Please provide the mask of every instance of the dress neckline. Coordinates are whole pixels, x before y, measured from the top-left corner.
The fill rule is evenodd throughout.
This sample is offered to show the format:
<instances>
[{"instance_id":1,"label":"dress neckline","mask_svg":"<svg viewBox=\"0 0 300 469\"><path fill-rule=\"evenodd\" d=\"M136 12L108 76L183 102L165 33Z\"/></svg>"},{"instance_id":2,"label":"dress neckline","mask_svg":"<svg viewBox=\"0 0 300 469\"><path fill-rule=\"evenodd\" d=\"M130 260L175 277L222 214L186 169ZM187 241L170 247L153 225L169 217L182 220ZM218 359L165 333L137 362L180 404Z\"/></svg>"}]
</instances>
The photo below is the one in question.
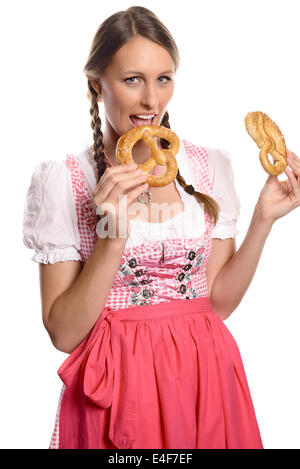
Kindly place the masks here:
<instances>
[{"instance_id":1,"label":"dress neckline","mask_svg":"<svg viewBox=\"0 0 300 469\"><path fill-rule=\"evenodd\" d=\"M134 223L136 224L139 223L145 225L166 225L176 221L182 217L185 212L185 203L186 203L182 196L183 192L179 190L178 189L180 185L176 180L175 176L174 183L175 181L175 186L178 190L181 201L183 204L183 210L179 212L179 213L163 222L150 222L142 220L136 220L134 219L130 221ZM105 159L109 165L109 166L113 166L107 156L104 151L104 153ZM156 168L161 165L157 165L154 169L153 174L155 176Z\"/></svg>"},{"instance_id":2,"label":"dress neckline","mask_svg":"<svg viewBox=\"0 0 300 469\"><path fill-rule=\"evenodd\" d=\"M179 193L181 200L183 204L183 210L179 212L179 213L163 222L151 222L140 220L131 220L131 222L135 223L139 223L145 225L161 225L163 226L179 220L186 212L186 204L191 203L194 201L190 200L190 196L186 193L179 183L175 176L174 182L177 189ZM95 177L97 178L96 173L97 175L97 170L96 163L92 156L92 151L90 147L89 147L88 151L89 149L90 160L94 166L95 170ZM104 158L107 163L111 168L113 166L104 151ZM189 197L189 199L186 198Z\"/></svg>"}]
</instances>

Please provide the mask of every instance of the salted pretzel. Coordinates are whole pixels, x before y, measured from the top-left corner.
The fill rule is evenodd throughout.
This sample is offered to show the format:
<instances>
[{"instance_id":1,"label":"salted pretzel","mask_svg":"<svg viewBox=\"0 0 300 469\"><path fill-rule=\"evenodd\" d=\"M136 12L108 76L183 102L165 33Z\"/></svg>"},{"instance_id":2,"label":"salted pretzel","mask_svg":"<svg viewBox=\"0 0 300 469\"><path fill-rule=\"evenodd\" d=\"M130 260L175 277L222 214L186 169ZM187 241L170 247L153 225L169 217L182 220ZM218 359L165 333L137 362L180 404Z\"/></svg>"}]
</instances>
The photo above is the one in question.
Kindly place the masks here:
<instances>
[{"instance_id":1,"label":"salted pretzel","mask_svg":"<svg viewBox=\"0 0 300 469\"><path fill-rule=\"evenodd\" d=\"M286 158L286 146L284 137L278 127L270 118L267 114L258 111L256 112L249 112L245 117L246 130L258 146L260 150L259 156L261 164L266 172L271 175L279 175L284 171L287 165ZM269 152L274 159L274 164L270 163L268 156Z\"/></svg>"},{"instance_id":2,"label":"salted pretzel","mask_svg":"<svg viewBox=\"0 0 300 469\"><path fill-rule=\"evenodd\" d=\"M138 164L138 169L141 169L147 176L147 181L150 187L151 186L157 187L166 185L175 179L178 171L177 162L175 156L180 148L180 141L178 137L174 132L167 128L162 126L148 125L140 126L131 129L120 137L117 143L116 150L116 157L121 164L129 164L134 162L131 151L135 143L142 139L150 148L151 156L142 164ZM149 173L157 166L155 165L167 165L167 172L162 176L155 176ZM159 149L153 137L159 137L167 140L170 144L170 149Z\"/></svg>"}]
</instances>

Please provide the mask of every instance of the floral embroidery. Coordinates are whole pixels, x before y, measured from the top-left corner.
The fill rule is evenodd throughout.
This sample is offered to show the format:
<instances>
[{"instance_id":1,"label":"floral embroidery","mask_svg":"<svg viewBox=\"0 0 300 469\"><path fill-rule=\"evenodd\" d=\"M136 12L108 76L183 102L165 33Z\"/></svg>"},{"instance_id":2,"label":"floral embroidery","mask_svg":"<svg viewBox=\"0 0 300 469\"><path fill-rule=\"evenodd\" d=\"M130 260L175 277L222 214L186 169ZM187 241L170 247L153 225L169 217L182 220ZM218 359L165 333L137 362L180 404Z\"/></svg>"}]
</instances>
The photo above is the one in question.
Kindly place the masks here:
<instances>
[{"instance_id":1,"label":"floral embroidery","mask_svg":"<svg viewBox=\"0 0 300 469\"><path fill-rule=\"evenodd\" d=\"M188 296L188 294L190 299L190 297L194 298L198 298L200 296L196 288L193 287L193 281L191 273L187 273L181 283L181 285L185 285L186 287L186 291L181 293L186 295L187 298Z\"/></svg>"},{"instance_id":2,"label":"floral embroidery","mask_svg":"<svg viewBox=\"0 0 300 469\"><path fill-rule=\"evenodd\" d=\"M134 293L130 298L129 300L129 304L147 305L152 303L146 301L141 293Z\"/></svg>"},{"instance_id":3,"label":"floral embroidery","mask_svg":"<svg viewBox=\"0 0 300 469\"><path fill-rule=\"evenodd\" d=\"M200 266L204 258L202 255L197 255L196 258L197 259L194 265L196 267Z\"/></svg>"},{"instance_id":4,"label":"floral embroidery","mask_svg":"<svg viewBox=\"0 0 300 469\"><path fill-rule=\"evenodd\" d=\"M188 272L185 276L185 280L187 281L187 285L191 283L192 281L191 274L189 273Z\"/></svg>"},{"instance_id":5,"label":"floral embroidery","mask_svg":"<svg viewBox=\"0 0 300 469\"><path fill-rule=\"evenodd\" d=\"M121 262L107 301L106 305L117 309L131 305L155 304L161 301L176 299L194 298L206 296L208 292L205 271L205 266L212 247L211 236L212 220L205 211L206 229L201 238L181 238L150 241L143 236L141 242L132 247L125 247ZM76 203L76 209L78 217L78 226L81 239L80 255L85 263L91 254L97 240L96 226L97 218L93 201L80 164L75 155L66 156L65 163L70 171L73 193ZM196 185L201 192L211 194L212 190L209 179L209 170L207 153L204 148L195 146L185 141L184 144L194 173Z\"/></svg>"},{"instance_id":6,"label":"floral embroidery","mask_svg":"<svg viewBox=\"0 0 300 469\"><path fill-rule=\"evenodd\" d=\"M136 276L133 272L132 268L128 265L130 261L133 268L139 265L136 261L136 259L132 259L128 262L125 262L120 265L119 271L123 281L127 283L130 288L130 295L128 300L128 304L134 304L143 305L152 304L152 302L146 302L144 294L145 291L143 285L152 281L150 280L144 280L136 281ZM146 270L141 273L146 274Z\"/></svg>"},{"instance_id":7,"label":"floral embroidery","mask_svg":"<svg viewBox=\"0 0 300 469\"><path fill-rule=\"evenodd\" d=\"M135 279L135 276L133 275L127 275L123 277L123 279L124 281L129 283L129 285L134 285L137 283L132 281L136 280Z\"/></svg>"},{"instance_id":8,"label":"floral embroidery","mask_svg":"<svg viewBox=\"0 0 300 469\"><path fill-rule=\"evenodd\" d=\"M199 296L199 295L196 289L194 288L190 288L189 290L192 296L192 298L198 298Z\"/></svg>"},{"instance_id":9,"label":"floral embroidery","mask_svg":"<svg viewBox=\"0 0 300 469\"><path fill-rule=\"evenodd\" d=\"M132 274L132 270L131 269L126 262L121 265L120 266L120 273L122 274L123 280L127 275L131 275Z\"/></svg>"}]
</instances>

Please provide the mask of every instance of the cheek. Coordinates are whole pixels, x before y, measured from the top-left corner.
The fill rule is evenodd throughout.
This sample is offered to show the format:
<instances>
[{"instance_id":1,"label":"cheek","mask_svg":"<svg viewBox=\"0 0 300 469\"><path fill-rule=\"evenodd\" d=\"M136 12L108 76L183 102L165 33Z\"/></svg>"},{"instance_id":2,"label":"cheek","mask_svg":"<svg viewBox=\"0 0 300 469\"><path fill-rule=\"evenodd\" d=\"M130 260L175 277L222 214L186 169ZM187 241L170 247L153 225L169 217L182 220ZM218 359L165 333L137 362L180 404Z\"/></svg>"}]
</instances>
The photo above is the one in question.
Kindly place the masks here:
<instances>
[{"instance_id":1,"label":"cheek","mask_svg":"<svg viewBox=\"0 0 300 469\"><path fill-rule=\"evenodd\" d=\"M116 87L114 91L113 92L112 101L113 99L115 105L119 105L117 106L121 109L119 110L125 110L133 104L131 103L135 103L137 98L137 92L134 92L134 90L123 86L119 86L121 87Z\"/></svg>"},{"instance_id":2,"label":"cheek","mask_svg":"<svg viewBox=\"0 0 300 469\"><path fill-rule=\"evenodd\" d=\"M106 104L106 108L108 108L111 114L115 114L123 111L127 109L130 104L133 100L132 92L131 94L126 88L122 86L114 86L106 90L106 95L104 99Z\"/></svg>"},{"instance_id":3,"label":"cheek","mask_svg":"<svg viewBox=\"0 0 300 469\"><path fill-rule=\"evenodd\" d=\"M161 101L162 103L167 104L171 99L174 93L174 85L171 85L161 93Z\"/></svg>"}]
</instances>

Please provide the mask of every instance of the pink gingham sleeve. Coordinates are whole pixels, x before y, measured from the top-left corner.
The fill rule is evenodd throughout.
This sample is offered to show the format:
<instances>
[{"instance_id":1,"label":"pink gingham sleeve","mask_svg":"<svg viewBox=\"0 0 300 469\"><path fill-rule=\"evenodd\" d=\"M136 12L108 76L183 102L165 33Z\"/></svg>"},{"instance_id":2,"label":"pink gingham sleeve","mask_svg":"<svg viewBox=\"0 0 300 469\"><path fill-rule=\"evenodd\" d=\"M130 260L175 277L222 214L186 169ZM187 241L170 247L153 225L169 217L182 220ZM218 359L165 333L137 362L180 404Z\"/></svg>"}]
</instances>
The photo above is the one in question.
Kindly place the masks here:
<instances>
[{"instance_id":1,"label":"pink gingham sleeve","mask_svg":"<svg viewBox=\"0 0 300 469\"><path fill-rule=\"evenodd\" d=\"M33 172L26 196L23 219L23 243L27 248L35 250L35 255L31 259L36 262L41 263L54 263L59 261L74 260L82 260L79 253L80 247L80 237L77 222L77 217L74 198L73 198L71 181L69 173L65 165L58 161L51 160L49 161L40 163Z\"/></svg>"},{"instance_id":2,"label":"pink gingham sleeve","mask_svg":"<svg viewBox=\"0 0 300 469\"><path fill-rule=\"evenodd\" d=\"M240 213L240 201L235 188L235 181L229 153L223 149L206 147L208 153L208 157L210 170L210 178L213 190L212 194L213 198L217 201L220 207L219 219L212 231L212 237L221 239L232 238L240 234L237 227L237 223Z\"/></svg>"}]
</instances>

